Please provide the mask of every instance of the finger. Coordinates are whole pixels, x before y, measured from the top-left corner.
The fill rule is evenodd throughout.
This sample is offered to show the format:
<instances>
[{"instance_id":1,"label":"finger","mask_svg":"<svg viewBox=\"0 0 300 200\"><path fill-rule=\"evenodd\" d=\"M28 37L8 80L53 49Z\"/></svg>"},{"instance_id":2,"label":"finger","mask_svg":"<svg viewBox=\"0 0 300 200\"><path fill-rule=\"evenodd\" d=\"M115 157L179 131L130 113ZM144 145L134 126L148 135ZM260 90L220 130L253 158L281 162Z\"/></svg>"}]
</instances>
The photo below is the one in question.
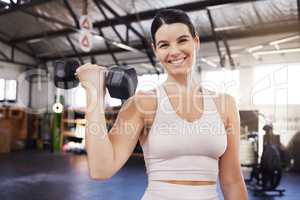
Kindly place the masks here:
<instances>
[{"instance_id":1,"label":"finger","mask_svg":"<svg viewBox=\"0 0 300 200\"><path fill-rule=\"evenodd\" d=\"M82 66L77 69L76 72L78 74L82 72L82 71L89 70L94 70L107 71L107 70L106 68L102 66L89 64L86 64Z\"/></svg>"}]
</instances>

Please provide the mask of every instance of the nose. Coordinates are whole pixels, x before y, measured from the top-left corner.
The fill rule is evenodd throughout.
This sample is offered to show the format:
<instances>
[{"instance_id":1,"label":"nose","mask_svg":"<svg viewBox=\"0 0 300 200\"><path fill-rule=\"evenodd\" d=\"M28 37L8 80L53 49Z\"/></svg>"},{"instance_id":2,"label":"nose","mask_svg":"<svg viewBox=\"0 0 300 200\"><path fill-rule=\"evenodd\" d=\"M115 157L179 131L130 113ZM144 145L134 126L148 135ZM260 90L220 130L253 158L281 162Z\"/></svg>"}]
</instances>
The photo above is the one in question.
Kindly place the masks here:
<instances>
[{"instance_id":1,"label":"nose","mask_svg":"<svg viewBox=\"0 0 300 200\"><path fill-rule=\"evenodd\" d=\"M180 55L181 51L176 45L172 45L171 47L170 45L169 54L171 57L175 57L179 55Z\"/></svg>"}]
</instances>

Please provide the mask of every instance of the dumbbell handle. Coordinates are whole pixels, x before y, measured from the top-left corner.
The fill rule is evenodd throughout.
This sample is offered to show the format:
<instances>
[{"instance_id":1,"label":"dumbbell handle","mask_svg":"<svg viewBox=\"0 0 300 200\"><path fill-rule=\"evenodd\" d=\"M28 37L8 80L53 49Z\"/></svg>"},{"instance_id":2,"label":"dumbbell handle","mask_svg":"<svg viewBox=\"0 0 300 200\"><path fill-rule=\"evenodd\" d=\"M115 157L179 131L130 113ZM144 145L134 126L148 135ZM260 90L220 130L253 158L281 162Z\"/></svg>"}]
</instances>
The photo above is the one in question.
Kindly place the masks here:
<instances>
[{"instance_id":1,"label":"dumbbell handle","mask_svg":"<svg viewBox=\"0 0 300 200\"><path fill-rule=\"evenodd\" d=\"M112 73L122 73L122 72L107 70L109 69L105 69L101 70L105 73L105 79L107 79L111 72ZM76 79L80 80L78 78L78 73L73 74L75 75Z\"/></svg>"},{"instance_id":2,"label":"dumbbell handle","mask_svg":"<svg viewBox=\"0 0 300 200\"><path fill-rule=\"evenodd\" d=\"M105 77L106 75L109 71L108 69L107 69L103 69L101 70L105 72ZM78 73L76 73L78 72L74 73L75 76L78 80ZM103 68L101 67L99 66L99 68Z\"/></svg>"}]
</instances>

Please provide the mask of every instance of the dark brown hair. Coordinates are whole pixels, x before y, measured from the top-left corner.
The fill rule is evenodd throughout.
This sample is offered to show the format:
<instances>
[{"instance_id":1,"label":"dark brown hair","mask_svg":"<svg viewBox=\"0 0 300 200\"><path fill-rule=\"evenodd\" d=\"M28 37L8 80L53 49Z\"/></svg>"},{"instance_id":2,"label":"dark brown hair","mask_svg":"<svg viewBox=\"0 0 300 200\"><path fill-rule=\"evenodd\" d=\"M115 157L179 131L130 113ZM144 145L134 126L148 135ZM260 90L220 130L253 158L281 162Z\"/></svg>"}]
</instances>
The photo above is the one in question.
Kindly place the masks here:
<instances>
[{"instance_id":1,"label":"dark brown hair","mask_svg":"<svg viewBox=\"0 0 300 200\"><path fill-rule=\"evenodd\" d=\"M186 25L187 25L191 34L193 38L196 36L196 32L194 26L191 21L191 20L187 14L183 11L178 9L162 9L164 10L160 10L155 16L152 22L151 27L151 35L153 44L155 45L155 34L160 27L164 24L182 23Z\"/></svg>"}]
</instances>

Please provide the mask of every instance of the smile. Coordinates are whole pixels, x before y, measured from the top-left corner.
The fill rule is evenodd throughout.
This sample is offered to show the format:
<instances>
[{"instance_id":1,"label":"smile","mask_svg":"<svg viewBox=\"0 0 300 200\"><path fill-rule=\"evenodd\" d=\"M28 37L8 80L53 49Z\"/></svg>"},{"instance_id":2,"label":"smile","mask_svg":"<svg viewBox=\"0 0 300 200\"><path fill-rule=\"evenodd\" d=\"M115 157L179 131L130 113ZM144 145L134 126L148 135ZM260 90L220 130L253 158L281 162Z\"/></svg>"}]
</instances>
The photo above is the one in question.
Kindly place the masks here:
<instances>
[{"instance_id":1,"label":"smile","mask_svg":"<svg viewBox=\"0 0 300 200\"><path fill-rule=\"evenodd\" d=\"M168 61L168 63L176 65L178 65L182 64L185 60L187 58L183 57L185 58L182 58L174 60Z\"/></svg>"}]
</instances>

